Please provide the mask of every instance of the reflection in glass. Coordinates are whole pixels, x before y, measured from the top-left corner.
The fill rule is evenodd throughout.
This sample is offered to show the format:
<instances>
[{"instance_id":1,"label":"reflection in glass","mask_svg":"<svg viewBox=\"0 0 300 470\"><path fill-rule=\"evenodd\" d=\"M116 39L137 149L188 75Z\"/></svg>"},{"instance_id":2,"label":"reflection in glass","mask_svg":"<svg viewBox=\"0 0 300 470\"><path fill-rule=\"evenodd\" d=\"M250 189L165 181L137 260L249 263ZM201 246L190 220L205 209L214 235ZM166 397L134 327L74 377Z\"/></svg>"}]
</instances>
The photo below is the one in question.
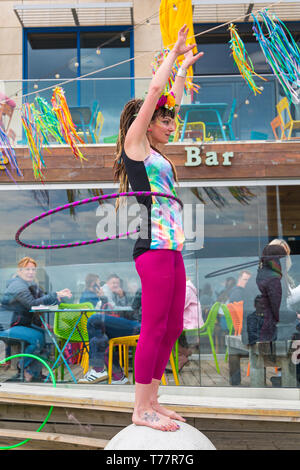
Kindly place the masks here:
<instances>
[{"instance_id":1,"label":"reflection in glass","mask_svg":"<svg viewBox=\"0 0 300 470\"><path fill-rule=\"evenodd\" d=\"M279 238L288 242L291 252L288 273L290 295L282 295L279 312L280 340L287 341L297 337L300 272L299 251L299 186L253 186L246 187L180 187L177 192L185 207L184 225L186 240L183 256L193 299L192 324L187 318L185 333L179 340L179 376L181 385L194 386L252 386L253 378L247 333L247 318L262 309L257 305L257 296L261 295L257 282L259 263L264 248L273 240ZM14 240L14 235L21 224L42 212L74 200L90 197L95 192L87 189L74 190L57 189L53 190L29 190L1 191L0 218L6 222L2 227L0 241L1 266L0 275L0 294L2 299L8 283L15 277L17 261L26 256L32 256L39 266L36 275L39 285L46 293L55 292L67 286L72 292L70 302L75 304L87 299L82 296L88 289L86 282L90 275L95 275L99 288L98 307L105 306L108 302L103 299L110 275L118 276L124 296L124 301L129 310L118 313L115 306L109 310L127 321L140 321L141 310L140 285L132 258L134 238L122 239L80 248L32 252L17 245ZM116 215L113 200L106 205L95 203L77 207L73 212L65 211L42 220L28 228L23 234L24 240L47 244L96 238L98 231L111 231L127 224L138 226L139 217L134 207L134 200L128 200L128 206L121 212ZM216 301L220 303L213 331L213 342L219 373L208 336L199 336ZM278 357L273 365L267 366L266 387L271 387L274 381L271 377L285 377ZM77 365L77 379L82 378L84 374L81 366ZM7 370L1 381L14 375L16 371ZM242 308L234 315L233 308L242 302ZM49 312L49 325L53 324L54 312ZM239 355L234 354L233 343L239 346ZM5 356L5 344L1 343L1 357ZM167 371L168 379L173 383L172 373ZM293 328L289 329L290 322L286 318L292 318ZM47 354L54 354L53 344ZM112 188L105 189L105 193L114 192ZM278 347L277 340L268 341ZM283 287L285 278L282 274L281 283ZM67 370L64 376L71 380ZM224 306L229 310L230 316L228 321L227 311ZM288 337L282 337L282 332L287 333ZM280 261L284 273L284 262ZM190 330L197 330L193 335Z\"/></svg>"}]
</instances>

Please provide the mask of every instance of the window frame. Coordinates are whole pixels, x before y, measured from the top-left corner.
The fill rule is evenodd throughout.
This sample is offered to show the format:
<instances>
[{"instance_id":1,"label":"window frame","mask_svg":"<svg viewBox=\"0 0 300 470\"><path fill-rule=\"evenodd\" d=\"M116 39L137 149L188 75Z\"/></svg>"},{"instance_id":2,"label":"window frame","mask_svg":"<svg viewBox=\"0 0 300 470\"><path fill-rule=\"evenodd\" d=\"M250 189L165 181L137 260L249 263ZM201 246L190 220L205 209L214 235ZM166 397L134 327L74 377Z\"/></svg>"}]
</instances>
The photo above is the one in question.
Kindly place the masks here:
<instances>
[{"instance_id":1,"label":"window frame","mask_svg":"<svg viewBox=\"0 0 300 470\"><path fill-rule=\"evenodd\" d=\"M227 44L229 49L230 34L228 30L228 25L221 27L222 23L202 23L196 22L193 23L194 31L196 35L203 31L209 30L214 28L218 28L202 36L195 38L199 51L202 44L211 43ZM253 22L246 21L248 22L236 22L234 23L240 36L243 41L245 36L250 34L249 27L253 38L253 43L259 44L252 31ZM300 47L300 21L285 21L284 23ZM239 71L237 70L233 73L221 73L216 74L204 73L205 76L239 76ZM270 71L260 73L261 76L274 75L270 68ZM226 37L227 41L225 42L221 41L222 37ZM202 77L201 73L194 76L197 77ZM200 39L200 43L196 41ZM247 42L245 46L247 49Z\"/></svg>"}]
</instances>

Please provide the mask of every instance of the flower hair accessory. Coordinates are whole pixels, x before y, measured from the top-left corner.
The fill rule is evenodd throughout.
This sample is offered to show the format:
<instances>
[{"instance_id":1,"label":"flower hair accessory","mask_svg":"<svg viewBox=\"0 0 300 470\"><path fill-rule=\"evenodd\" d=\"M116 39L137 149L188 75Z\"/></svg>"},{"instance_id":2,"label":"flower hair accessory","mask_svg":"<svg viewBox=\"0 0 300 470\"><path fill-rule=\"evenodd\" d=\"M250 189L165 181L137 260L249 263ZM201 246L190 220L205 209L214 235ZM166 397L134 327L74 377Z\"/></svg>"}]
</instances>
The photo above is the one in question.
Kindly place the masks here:
<instances>
[{"instance_id":1,"label":"flower hair accessory","mask_svg":"<svg viewBox=\"0 0 300 470\"><path fill-rule=\"evenodd\" d=\"M175 95L172 91L169 93L163 93L160 97L156 105L156 110L160 108L161 107L163 107L171 111L175 111L176 103L175 99Z\"/></svg>"}]
</instances>

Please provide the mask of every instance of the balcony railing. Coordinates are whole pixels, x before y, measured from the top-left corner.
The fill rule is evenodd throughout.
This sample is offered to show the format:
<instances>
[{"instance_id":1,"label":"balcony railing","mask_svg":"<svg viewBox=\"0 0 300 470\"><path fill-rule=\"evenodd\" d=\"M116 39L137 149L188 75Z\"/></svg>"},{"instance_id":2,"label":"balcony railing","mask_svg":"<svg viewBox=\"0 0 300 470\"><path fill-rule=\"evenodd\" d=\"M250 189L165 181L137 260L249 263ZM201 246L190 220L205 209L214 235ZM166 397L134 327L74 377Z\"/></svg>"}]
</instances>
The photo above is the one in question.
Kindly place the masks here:
<instances>
[{"instance_id":1,"label":"balcony railing","mask_svg":"<svg viewBox=\"0 0 300 470\"><path fill-rule=\"evenodd\" d=\"M259 80L260 93L255 96L241 76L233 75L227 76L208 76L194 77L194 82L200 86L198 93L192 92L184 96L180 111L177 130L170 140L179 142L224 141L246 141L261 140L270 141L286 139L289 135L283 133L280 118L276 126L272 126L278 113L277 104L285 97L276 78L272 75L264 76L268 81ZM148 88L151 78L136 79L128 78L112 78L106 79L97 78L76 80L72 79L40 80L4 81L0 82L0 124L7 134L14 146L27 144L21 120L22 103L35 103L38 109L36 97L43 97L51 106L51 98L54 87L62 85L72 117L79 134L87 144L100 144L115 143L118 132L120 114L125 103L134 96L143 98ZM288 108L282 119L300 120L300 106L288 102ZM59 145L53 138L49 137L50 144ZM290 139L298 137L297 133L292 133ZM291 116L287 115L290 110Z\"/></svg>"}]
</instances>

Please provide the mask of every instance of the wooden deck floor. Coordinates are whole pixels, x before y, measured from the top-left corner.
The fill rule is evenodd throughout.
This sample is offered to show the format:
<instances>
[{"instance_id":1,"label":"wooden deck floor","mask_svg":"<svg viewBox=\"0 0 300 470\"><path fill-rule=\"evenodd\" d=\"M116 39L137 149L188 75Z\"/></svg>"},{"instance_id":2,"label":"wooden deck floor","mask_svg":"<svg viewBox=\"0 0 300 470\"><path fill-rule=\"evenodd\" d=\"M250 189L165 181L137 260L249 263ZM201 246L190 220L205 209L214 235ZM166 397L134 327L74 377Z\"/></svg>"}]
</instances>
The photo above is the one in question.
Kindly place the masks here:
<instances>
[{"instance_id":1,"label":"wooden deck floor","mask_svg":"<svg viewBox=\"0 0 300 470\"><path fill-rule=\"evenodd\" d=\"M33 439L21 449L73 450L80 449L103 448L103 440L109 440L125 427L131 424L131 419L134 402L134 386L58 384L56 388L49 384L18 384L7 382L0 385L0 446L21 440L27 432ZM185 387L165 386L160 389L160 402L181 414L187 419L187 423L198 429L210 439L218 450L300 450L300 412L299 389L248 389L241 387ZM49 411L49 405L54 407L51 417L42 433L33 433ZM17 439L13 438L14 432Z\"/></svg>"}]
</instances>

